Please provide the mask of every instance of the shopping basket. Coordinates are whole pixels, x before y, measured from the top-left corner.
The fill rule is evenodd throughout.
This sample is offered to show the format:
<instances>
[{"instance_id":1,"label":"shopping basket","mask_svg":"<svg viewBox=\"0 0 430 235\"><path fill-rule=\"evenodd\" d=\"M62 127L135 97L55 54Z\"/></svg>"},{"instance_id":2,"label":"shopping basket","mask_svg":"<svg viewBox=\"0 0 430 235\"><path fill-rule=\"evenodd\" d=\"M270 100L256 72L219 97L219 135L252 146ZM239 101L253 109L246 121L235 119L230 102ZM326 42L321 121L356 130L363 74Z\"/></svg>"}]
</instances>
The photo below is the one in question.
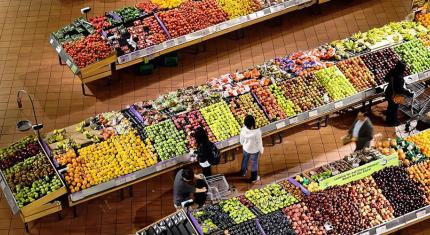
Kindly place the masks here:
<instances>
[{"instance_id":1,"label":"shopping basket","mask_svg":"<svg viewBox=\"0 0 430 235\"><path fill-rule=\"evenodd\" d=\"M229 185L224 175L220 174L219 174L211 176L206 177L202 177L206 183L208 187L207 194L207 200L212 201L210 202L215 202L228 198L226 197L232 193L232 189Z\"/></svg>"}]
</instances>

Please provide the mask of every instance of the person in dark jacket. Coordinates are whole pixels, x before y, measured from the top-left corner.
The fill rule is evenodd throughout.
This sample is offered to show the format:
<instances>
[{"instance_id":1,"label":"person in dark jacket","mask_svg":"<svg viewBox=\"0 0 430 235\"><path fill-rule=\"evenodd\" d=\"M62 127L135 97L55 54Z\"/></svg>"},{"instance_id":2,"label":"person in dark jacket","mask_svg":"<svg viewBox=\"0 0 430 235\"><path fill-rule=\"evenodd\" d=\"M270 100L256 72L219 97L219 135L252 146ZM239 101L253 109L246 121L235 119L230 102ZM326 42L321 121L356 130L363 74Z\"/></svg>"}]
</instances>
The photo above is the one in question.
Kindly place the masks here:
<instances>
[{"instance_id":1,"label":"person in dark jacket","mask_svg":"<svg viewBox=\"0 0 430 235\"><path fill-rule=\"evenodd\" d=\"M176 174L174 181L173 190L173 196L174 204L175 208L180 209L182 205L182 203L191 199L200 207L205 203L206 199L207 186L202 179L200 175L194 174L193 170L189 168L185 168L179 170Z\"/></svg>"},{"instance_id":2,"label":"person in dark jacket","mask_svg":"<svg viewBox=\"0 0 430 235\"><path fill-rule=\"evenodd\" d=\"M398 113L399 105L393 99L393 95L402 95L412 97L413 93L407 89L405 87L404 75L407 67L405 63L399 61L393 69L386 75L384 79L388 84L385 90L385 95L387 102L388 100L388 105L386 113L386 123L391 126L398 126L400 123L398 119Z\"/></svg>"},{"instance_id":3,"label":"person in dark jacket","mask_svg":"<svg viewBox=\"0 0 430 235\"><path fill-rule=\"evenodd\" d=\"M194 136L196 140L197 145L197 149L194 153L196 156L200 166L202 167L202 172L205 177L212 176L210 160L209 158L212 157L212 149L214 144L209 140L208 136L205 131L202 127L200 127L195 130Z\"/></svg>"},{"instance_id":4,"label":"person in dark jacket","mask_svg":"<svg viewBox=\"0 0 430 235\"><path fill-rule=\"evenodd\" d=\"M348 132L351 137L351 140L356 143L356 147L355 151L357 151L367 147L370 147L370 143L373 138L373 134L374 132L372 123L365 112L360 111L358 114L356 119L351 127Z\"/></svg>"}]
</instances>

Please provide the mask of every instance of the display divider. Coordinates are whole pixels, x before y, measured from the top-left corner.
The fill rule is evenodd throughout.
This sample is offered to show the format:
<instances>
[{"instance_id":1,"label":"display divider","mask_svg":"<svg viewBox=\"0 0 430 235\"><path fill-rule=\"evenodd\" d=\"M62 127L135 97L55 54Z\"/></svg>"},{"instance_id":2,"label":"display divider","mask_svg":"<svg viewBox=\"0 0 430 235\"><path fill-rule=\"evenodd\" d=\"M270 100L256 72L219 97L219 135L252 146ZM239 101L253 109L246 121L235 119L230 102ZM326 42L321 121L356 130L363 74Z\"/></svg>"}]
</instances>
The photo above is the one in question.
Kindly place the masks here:
<instances>
[{"instance_id":1,"label":"display divider","mask_svg":"<svg viewBox=\"0 0 430 235\"><path fill-rule=\"evenodd\" d=\"M159 25L167 36L168 36L168 40L172 39L172 38L170 34L163 21L159 18L158 13L154 13L154 16L157 21Z\"/></svg>"},{"instance_id":2,"label":"display divider","mask_svg":"<svg viewBox=\"0 0 430 235\"><path fill-rule=\"evenodd\" d=\"M262 235L266 235L266 233L262 227L258 218L255 220L256 224L256 225L261 234Z\"/></svg>"},{"instance_id":3,"label":"display divider","mask_svg":"<svg viewBox=\"0 0 430 235\"><path fill-rule=\"evenodd\" d=\"M296 181L293 177L289 177L288 180L290 183L299 188L300 188L300 189L302 192L303 193L307 196L311 195L310 194L310 193L306 188Z\"/></svg>"},{"instance_id":4,"label":"display divider","mask_svg":"<svg viewBox=\"0 0 430 235\"><path fill-rule=\"evenodd\" d=\"M204 235L203 230L200 225L195 218L190 211L187 211L186 213L191 222L199 234L200 235Z\"/></svg>"}]
</instances>

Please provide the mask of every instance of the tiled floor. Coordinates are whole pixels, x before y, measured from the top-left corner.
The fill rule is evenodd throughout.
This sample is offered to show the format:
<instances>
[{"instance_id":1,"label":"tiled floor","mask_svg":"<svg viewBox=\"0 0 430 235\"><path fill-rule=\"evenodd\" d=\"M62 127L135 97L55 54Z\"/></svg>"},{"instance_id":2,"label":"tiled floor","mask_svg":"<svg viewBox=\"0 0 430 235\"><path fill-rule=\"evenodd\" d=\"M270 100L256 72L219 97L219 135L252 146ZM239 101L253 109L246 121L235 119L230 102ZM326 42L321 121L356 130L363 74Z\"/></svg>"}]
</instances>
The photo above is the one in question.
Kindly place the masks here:
<instances>
[{"instance_id":1,"label":"tiled floor","mask_svg":"<svg viewBox=\"0 0 430 235\"><path fill-rule=\"evenodd\" d=\"M47 39L50 33L80 15L80 9L84 6L92 6L92 14L101 14L105 11L131 4L138 1L108 1L0 0L0 146L8 145L22 135L15 131L16 119L24 117L30 118L29 104L24 104L25 109L23 113L18 111L15 99L17 90L24 88L33 95L39 119L45 124L45 130L59 128L76 123L85 118L100 112L118 109L128 104L145 99L154 98L158 94L186 86L204 83L207 78L261 63L276 56L282 56L289 52L310 48L329 41L346 37L359 30L364 31L372 27L380 26L390 21L397 21L406 17L411 1L401 0L373 0L337 1L323 5L321 15L312 15L308 9L283 16L281 26L275 21L262 23L245 30L245 38L237 41L231 40L228 35L205 42L207 51L194 56L185 50L180 52L180 65L174 68L158 68L152 76L141 77L134 75L134 68L119 71L119 79L109 84L104 80L88 85L94 96L82 97L79 80L73 79L72 74L67 67L58 65L58 60ZM64 209L63 214L64 219L59 222L54 214L30 224L31 234L129 234L173 211L171 186L174 173L168 173L134 186L134 196L120 201L118 192L78 206L78 217L73 218L72 209ZM342 146L338 141L354 118L352 114L345 114L340 118L333 118L328 127L317 130L310 125L306 125L283 132L283 143L268 148L260 161L260 172L264 176L261 185L303 170L302 166L317 165L337 159L352 151L352 146ZM20 218L12 215L3 197L0 201L0 234L24 234L23 224ZM239 169L239 159L231 163L217 167L218 172L226 174L230 183L241 192L251 187L240 179L228 176ZM376 124L377 132L389 137L394 134L392 128L386 128L381 125L381 107L375 107L372 119ZM424 223L399 233L403 234L430 234L430 223Z\"/></svg>"}]
</instances>

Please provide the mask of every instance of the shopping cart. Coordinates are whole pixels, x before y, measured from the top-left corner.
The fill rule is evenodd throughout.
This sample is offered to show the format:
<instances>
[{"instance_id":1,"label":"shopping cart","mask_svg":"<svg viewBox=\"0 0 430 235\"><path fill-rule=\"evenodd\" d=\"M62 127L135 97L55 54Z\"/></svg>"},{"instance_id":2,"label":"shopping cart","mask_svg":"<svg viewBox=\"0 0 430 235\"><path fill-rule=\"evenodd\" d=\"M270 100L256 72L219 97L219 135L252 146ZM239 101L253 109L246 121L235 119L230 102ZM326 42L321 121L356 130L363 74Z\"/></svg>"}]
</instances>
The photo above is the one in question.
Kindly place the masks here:
<instances>
[{"instance_id":1,"label":"shopping cart","mask_svg":"<svg viewBox=\"0 0 430 235\"><path fill-rule=\"evenodd\" d=\"M210 201L211 203L215 203L221 200L226 199L227 199L228 196L234 192L234 188L230 187L224 175L220 174L219 174L207 177L204 177L203 175L203 179L206 183L208 187L207 194L207 201Z\"/></svg>"},{"instance_id":2,"label":"shopping cart","mask_svg":"<svg viewBox=\"0 0 430 235\"><path fill-rule=\"evenodd\" d=\"M405 123L404 127L398 127L403 130L395 130L398 132L402 131L406 134L413 134L419 123L430 124L430 118L429 114L430 110L430 90L425 83L416 83L412 84L408 84L407 87L409 89L414 93L414 97L406 97L403 105L400 105L400 111L404 113L405 115L409 117L409 120Z\"/></svg>"}]
</instances>

